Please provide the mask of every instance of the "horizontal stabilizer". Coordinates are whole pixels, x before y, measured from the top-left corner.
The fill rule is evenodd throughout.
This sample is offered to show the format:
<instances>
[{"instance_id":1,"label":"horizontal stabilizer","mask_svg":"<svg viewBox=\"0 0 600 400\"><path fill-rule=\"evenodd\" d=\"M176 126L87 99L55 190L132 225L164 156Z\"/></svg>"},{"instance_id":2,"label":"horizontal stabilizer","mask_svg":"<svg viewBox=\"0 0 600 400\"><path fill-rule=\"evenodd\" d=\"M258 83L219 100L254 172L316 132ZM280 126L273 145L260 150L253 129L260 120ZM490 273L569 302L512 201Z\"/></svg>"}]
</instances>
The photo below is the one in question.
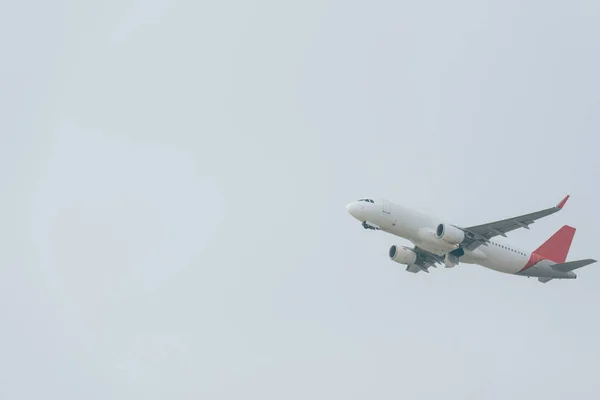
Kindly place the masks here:
<instances>
[{"instance_id":1,"label":"horizontal stabilizer","mask_svg":"<svg viewBox=\"0 0 600 400\"><path fill-rule=\"evenodd\" d=\"M573 261L557 264L552 265L552 268L564 272L568 272L591 264L596 262L596 260L592 259L582 259L584 260L579 260Z\"/></svg>"}]
</instances>

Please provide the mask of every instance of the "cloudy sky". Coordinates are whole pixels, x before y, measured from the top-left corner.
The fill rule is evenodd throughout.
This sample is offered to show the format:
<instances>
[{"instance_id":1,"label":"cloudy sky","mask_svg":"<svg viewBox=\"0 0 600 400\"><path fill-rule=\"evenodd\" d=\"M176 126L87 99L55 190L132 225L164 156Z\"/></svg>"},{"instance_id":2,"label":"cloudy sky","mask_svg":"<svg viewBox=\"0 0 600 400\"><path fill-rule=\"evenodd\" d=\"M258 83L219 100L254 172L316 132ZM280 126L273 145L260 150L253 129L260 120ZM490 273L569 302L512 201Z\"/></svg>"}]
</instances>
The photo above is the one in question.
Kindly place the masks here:
<instances>
[{"instance_id":1,"label":"cloudy sky","mask_svg":"<svg viewBox=\"0 0 600 400\"><path fill-rule=\"evenodd\" d=\"M371 1L335 0L273 1L109 0L93 2L28 0L0 5L0 183L3 189L0 198L0 398L5 399L333 399L598 399L597 361L600 355L600 264L579 270L579 280L542 283L469 265L412 275L387 258L388 247L405 240L365 230L345 212L345 204L360 197L383 197L463 225L473 225L553 206L567 193L573 196L564 210L509 238L521 248L531 251L566 223L578 228L569 258L600 258L598 203L600 108L600 3L596 1Z\"/></svg>"}]
</instances>

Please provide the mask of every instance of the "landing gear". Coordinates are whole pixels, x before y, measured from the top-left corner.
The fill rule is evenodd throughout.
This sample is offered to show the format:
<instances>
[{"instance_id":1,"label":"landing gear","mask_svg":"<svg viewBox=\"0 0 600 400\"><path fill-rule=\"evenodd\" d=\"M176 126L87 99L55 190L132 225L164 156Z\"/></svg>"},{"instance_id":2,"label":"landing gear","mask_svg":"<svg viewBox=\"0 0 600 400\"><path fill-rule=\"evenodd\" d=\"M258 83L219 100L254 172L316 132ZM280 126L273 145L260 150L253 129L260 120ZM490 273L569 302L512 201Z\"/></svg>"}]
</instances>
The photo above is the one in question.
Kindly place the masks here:
<instances>
[{"instance_id":1,"label":"landing gear","mask_svg":"<svg viewBox=\"0 0 600 400\"><path fill-rule=\"evenodd\" d=\"M459 248L448 253L444 255L444 263L447 269L448 268L452 268L459 264L460 260L460 257L464 255L464 251L465 250L460 247Z\"/></svg>"},{"instance_id":2,"label":"landing gear","mask_svg":"<svg viewBox=\"0 0 600 400\"><path fill-rule=\"evenodd\" d=\"M370 224L363 220L362 225L364 229L377 230L375 231L380 230L380 228L376 226Z\"/></svg>"},{"instance_id":3,"label":"landing gear","mask_svg":"<svg viewBox=\"0 0 600 400\"><path fill-rule=\"evenodd\" d=\"M450 253L447 253L444 258L444 263L446 268L452 268L459 264L459 257Z\"/></svg>"}]
</instances>

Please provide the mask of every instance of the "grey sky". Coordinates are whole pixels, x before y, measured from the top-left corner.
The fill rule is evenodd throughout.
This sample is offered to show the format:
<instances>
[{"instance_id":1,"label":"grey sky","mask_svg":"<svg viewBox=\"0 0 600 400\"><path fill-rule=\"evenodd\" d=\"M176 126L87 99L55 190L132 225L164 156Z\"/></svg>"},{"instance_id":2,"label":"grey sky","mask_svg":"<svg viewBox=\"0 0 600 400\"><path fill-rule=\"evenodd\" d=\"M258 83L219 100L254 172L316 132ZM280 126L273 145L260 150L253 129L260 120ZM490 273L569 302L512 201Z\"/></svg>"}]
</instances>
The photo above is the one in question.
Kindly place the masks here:
<instances>
[{"instance_id":1,"label":"grey sky","mask_svg":"<svg viewBox=\"0 0 600 400\"><path fill-rule=\"evenodd\" d=\"M552 206L568 193L573 195L565 210L509 238L531 251L565 223L578 228L569 258L598 258L598 202L600 107L600 4L596 1L421 1L226 1L110 0L91 4L75 1L7 3L0 8L1 75L0 126L1 239L0 264L0 398L5 399L241 399L552 399L598 397L600 267L597 263L580 271L578 280L545 284L468 265L413 276L387 258L389 245L407 243L382 233L367 232L346 213L345 205L356 198L381 196L467 226Z\"/></svg>"}]
</instances>

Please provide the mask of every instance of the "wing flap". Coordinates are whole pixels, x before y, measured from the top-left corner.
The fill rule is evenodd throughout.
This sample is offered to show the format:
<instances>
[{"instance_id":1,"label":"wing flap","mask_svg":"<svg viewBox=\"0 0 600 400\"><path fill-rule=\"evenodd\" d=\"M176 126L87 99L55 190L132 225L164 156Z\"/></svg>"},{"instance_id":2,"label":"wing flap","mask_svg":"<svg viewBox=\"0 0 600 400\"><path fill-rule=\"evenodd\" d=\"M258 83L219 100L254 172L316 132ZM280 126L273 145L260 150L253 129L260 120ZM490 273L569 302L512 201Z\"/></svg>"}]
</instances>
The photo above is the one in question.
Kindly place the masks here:
<instances>
[{"instance_id":1,"label":"wing flap","mask_svg":"<svg viewBox=\"0 0 600 400\"><path fill-rule=\"evenodd\" d=\"M421 270L418 266L414 265L408 265L406 269L407 272L416 273L420 272Z\"/></svg>"},{"instance_id":2,"label":"wing flap","mask_svg":"<svg viewBox=\"0 0 600 400\"><path fill-rule=\"evenodd\" d=\"M417 246L412 249L417 253L418 258L416 262L428 265L428 266L437 267L436 264L444 262L444 258L438 255L423 249Z\"/></svg>"}]
</instances>

